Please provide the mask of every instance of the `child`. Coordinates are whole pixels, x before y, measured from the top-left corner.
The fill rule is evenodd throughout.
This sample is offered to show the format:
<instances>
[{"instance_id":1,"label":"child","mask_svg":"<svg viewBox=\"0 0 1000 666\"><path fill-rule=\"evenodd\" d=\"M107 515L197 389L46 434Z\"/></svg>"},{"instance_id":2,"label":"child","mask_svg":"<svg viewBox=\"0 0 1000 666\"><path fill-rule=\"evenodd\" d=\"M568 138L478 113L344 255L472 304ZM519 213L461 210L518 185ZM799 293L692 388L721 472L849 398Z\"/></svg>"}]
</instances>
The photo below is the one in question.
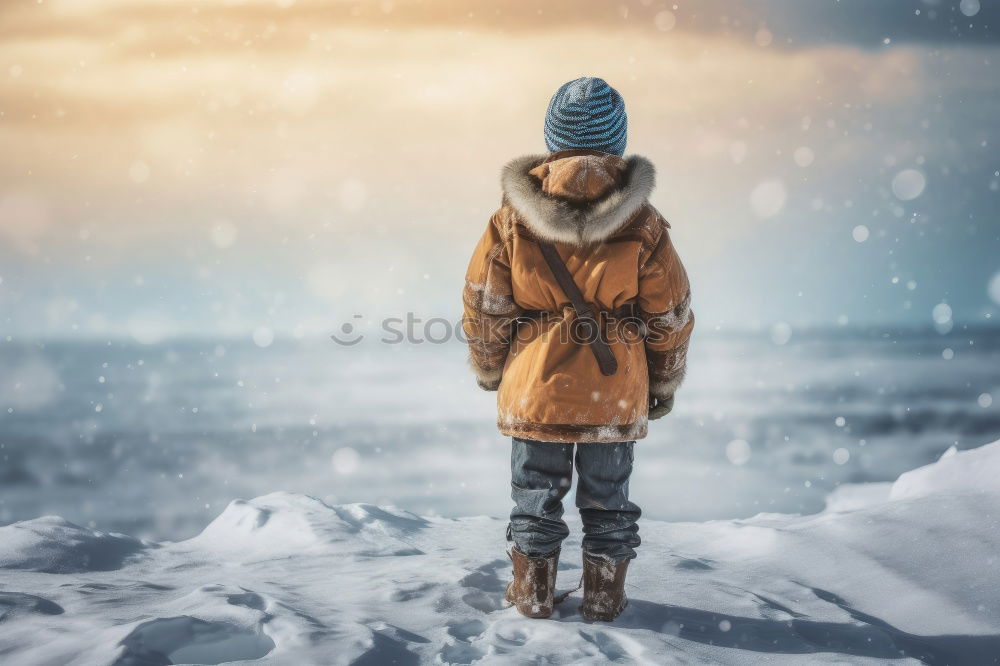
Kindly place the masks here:
<instances>
[{"instance_id":1,"label":"child","mask_svg":"<svg viewBox=\"0 0 1000 666\"><path fill-rule=\"evenodd\" d=\"M553 612L556 570L562 540L568 535L561 500L569 491L574 460L579 477L576 500L583 522L583 614L586 619L612 621L625 607L624 581L628 563L636 555L639 508L627 498L635 441L647 435L647 421L669 414L684 374L688 341L694 324L687 275L669 238L667 221L646 201L654 186L654 167L637 154L624 160L627 119L621 95L600 78L585 77L563 84L549 102L543 131L550 154L525 156L508 163L502 173L503 200L472 255L463 296L470 362L481 389L498 392L498 428L513 439L511 464L513 509L506 536L514 575L504 597L527 617L544 618ZM628 340L627 322L637 323L642 336Z\"/></svg>"}]
</instances>

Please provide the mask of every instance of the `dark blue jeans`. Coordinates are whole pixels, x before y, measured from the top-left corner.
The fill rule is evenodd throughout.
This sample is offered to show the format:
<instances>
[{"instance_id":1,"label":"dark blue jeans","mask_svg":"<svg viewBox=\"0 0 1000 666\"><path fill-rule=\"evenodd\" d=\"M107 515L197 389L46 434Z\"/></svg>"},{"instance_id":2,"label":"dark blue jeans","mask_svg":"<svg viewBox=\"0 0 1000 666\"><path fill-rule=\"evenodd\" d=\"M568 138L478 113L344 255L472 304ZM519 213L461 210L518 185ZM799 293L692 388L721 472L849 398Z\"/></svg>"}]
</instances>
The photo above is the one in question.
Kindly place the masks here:
<instances>
[{"instance_id":1,"label":"dark blue jeans","mask_svg":"<svg viewBox=\"0 0 1000 666\"><path fill-rule=\"evenodd\" d=\"M640 541L636 522L641 514L640 508L628 499L628 482L632 470L634 442L604 443L557 443L522 439L514 437L511 462L513 508L507 533L508 542L530 557L545 556L556 550L570 532L564 520L562 500L569 491L572 479L574 446L578 479L576 502L581 514L584 535L582 545L586 553L618 561L635 558Z\"/></svg>"}]
</instances>

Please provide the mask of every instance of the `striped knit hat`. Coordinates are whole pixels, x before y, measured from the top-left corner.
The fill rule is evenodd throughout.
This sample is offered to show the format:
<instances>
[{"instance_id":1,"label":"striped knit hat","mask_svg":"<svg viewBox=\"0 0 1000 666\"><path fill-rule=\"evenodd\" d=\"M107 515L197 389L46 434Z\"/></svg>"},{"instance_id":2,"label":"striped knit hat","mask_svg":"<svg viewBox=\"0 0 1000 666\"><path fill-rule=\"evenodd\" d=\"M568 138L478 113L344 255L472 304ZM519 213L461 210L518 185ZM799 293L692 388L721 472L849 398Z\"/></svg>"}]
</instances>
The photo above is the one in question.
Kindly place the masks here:
<instances>
[{"instance_id":1,"label":"striped knit hat","mask_svg":"<svg viewBox=\"0 0 1000 666\"><path fill-rule=\"evenodd\" d=\"M552 97L545 117L544 134L546 145L551 152L569 149L590 149L620 155L625 151L627 135L627 117L622 96L601 78L591 77L582 77L562 85Z\"/></svg>"}]
</instances>

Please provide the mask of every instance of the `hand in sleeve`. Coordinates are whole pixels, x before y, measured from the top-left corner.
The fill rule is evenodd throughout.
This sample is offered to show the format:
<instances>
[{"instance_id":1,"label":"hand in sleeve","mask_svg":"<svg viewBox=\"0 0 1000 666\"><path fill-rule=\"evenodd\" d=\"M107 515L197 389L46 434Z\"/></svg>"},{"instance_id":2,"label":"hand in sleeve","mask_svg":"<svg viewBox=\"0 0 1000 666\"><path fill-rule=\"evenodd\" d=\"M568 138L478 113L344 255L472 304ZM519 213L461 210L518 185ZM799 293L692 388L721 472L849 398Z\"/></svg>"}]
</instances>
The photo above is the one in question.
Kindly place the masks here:
<instances>
[{"instance_id":1,"label":"hand in sleeve","mask_svg":"<svg viewBox=\"0 0 1000 666\"><path fill-rule=\"evenodd\" d=\"M673 408L673 398L685 375L688 344L694 325L689 284L686 272L670 240L665 221L659 240L641 266L639 278L639 311L647 331L645 346L649 378L650 407L649 418L656 419L666 415Z\"/></svg>"},{"instance_id":2,"label":"hand in sleeve","mask_svg":"<svg viewBox=\"0 0 1000 666\"><path fill-rule=\"evenodd\" d=\"M510 267L509 248L500 229L498 216L494 215L474 251L467 270L463 298L464 311L463 326L469 344L469 363L476 377L478 385L485 390L494 391L498 389L509 349L515 320L522 312L513 299Z\"/></svg>"}]
</instances>

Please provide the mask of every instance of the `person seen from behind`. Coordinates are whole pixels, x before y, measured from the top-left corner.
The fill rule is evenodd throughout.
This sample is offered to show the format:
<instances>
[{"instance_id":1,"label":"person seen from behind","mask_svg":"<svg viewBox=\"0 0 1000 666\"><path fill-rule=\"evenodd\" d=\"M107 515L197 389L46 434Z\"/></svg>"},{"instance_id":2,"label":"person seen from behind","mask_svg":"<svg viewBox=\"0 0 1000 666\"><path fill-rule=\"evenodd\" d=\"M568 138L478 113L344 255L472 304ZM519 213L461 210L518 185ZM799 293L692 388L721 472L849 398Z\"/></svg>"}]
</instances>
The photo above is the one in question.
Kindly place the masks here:
<instances>
[{"instance_id":1,"label":"person seen from behind","mask_svg":"<svg viewBox=\"0 0 1000 666\"><path fill-rule=\"evenodd\" d=\"M569 535L561 503L570 488L574 464L577 472L576 502L583 524L583 616L590 620L612 621L626 608L625 576L640 543L637 524L641 509L629 499L629 478L633 468L635 441L647 436L648 422L669 414L685 372L688 343L694 326L688 277L668 233L670 225L648 201L656 180L653 164L637 154L626 157L627 119L622 96L601 78L582 77L562 85L550 100L543 126L548 153L518 157L502 168L503 199L472 255L463 292L465 332L469 341L470 363L481 389L497 392L498 430L512 438L511 483L514 504L506 536L514 573L504 597L525 616L544 619L553 613L560 544Z\"/></svg>"}]
</instances>

